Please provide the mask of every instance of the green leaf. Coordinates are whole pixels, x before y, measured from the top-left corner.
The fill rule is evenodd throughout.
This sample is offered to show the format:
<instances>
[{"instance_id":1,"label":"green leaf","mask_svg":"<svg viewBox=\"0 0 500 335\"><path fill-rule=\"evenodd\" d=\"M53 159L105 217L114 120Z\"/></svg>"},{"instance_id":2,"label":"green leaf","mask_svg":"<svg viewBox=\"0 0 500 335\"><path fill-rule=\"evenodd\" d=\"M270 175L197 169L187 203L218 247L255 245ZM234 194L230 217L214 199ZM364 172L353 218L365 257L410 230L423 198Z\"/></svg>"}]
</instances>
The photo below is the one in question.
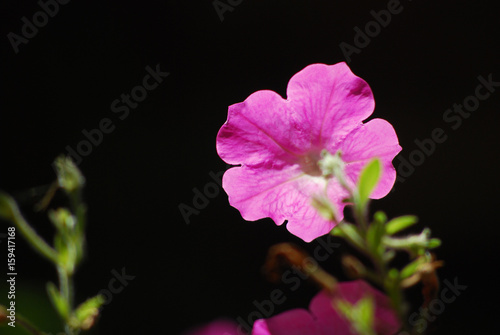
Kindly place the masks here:
<instances>
[{"instance_id":1,"label":"green leaf","mask_svg":"<svg viewBox=\"0 0 500 335\"><path fill-rule=\"evenodd\" d=\"M403 216L395 218L389 221L386 226L386 232L390 235L392 235L404 229L405 229L418 222L418 218L416 216L410 215L405 215L407 216Z\"/></svg>"},{"instance_id":2,"label":"green leaf","mask_svg":"<svg viewBox=\"0 0 500 335\"><path fill-rule=\"evenodd\" d=\"M398 270L394 268L391 268L388 273L388 277L391 281L395 281L399 280L399 278L400 274Z\"/></svg>"},{"instance_id":3,"label":"green leaf","mask_svg":"<svg viewBox=\"0 0 500 335\"><path fill-rule=\"evenodd\" d=\"M420 265L426 262L425 257L419 257L414 261L407 265L402 269L400 273L401 279L404 279L409 277L415 273Z\"/></svg>"},{"instance_id":4,"label":"green leaf","mask_svg":"<svg viewBox=\"0 0 500 335\"><path fill-rule=\"evenodd\" d=\"M382 211L376 211L374 215L374 220L381 223L386 224L387 220L387 218L386 214Z\"/></svg>"},{"instance_id":5,"label":"green leaf","mask_svg":"<svg viewBox=\"0 0 500 335\"><path fill-rule=\"evenodd\" d=\"M427 247L430 249L436 248L440 246L441 244L441 240L436 238L431 238L433 239L429 240Z\"/></svg>"},{"instance_id":6,"label":"green leaf","mask_svg":"<svg viewBox=\"0 0 500 335\"><path fill-rule=\"evenodd\" d=\"M47 283L47 291L50 299L53 305L58 312L62 317L66 321L69 317L69 312L70 309L66 301L62 296L56 287L52 282L48 282L50 283Z\"/></svg>"},{"instance_id":7,"label":"green leaf","mask_svg":"<svg viewBox=\"0 0 500 335\"><path fill-rule=\"evenodd\" d=\"M374 159L365 167L361 173L359 180L358 187L358 191L360 203L364 206L375 187L380 177L381 171L381 164L378 159Z\"/></svg>"}]
</instances>

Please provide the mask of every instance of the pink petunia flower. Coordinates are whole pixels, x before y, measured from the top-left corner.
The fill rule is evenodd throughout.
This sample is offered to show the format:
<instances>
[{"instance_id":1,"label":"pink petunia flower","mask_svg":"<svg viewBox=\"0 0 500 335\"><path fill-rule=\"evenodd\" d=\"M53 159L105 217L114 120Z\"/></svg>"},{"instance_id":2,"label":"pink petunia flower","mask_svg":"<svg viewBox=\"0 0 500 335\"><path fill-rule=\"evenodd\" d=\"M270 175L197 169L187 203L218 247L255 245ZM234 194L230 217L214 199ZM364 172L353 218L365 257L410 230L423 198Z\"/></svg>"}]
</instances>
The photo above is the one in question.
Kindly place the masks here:
<instances>
[{"instance_id":1,"label":"pink petunia flower","mask_svg":"<svg viewBox=\"0 0 500 335\"><path fill-rule=\"evenodd\" d=\"M321 292L312 299L309 307L309 311L302 309L291 310L270 318L257 320L253 325L252 335L353 335L348 322L341 316L335 310L332 303L332 297L325 292ZM391 335L396 334L400 327L397 317L390 307L390 303L388 298L380 292L372 287L364 281L360 280L355 281L339 283L337 293L339 297L353 304L367 296L373 297L375 308L374 329L378 335Z\"/></svg>"},{"instance_id":2,"label":"pink petunia flower","mask_svg":"<svg viewBox=\"0 0 500 335\"><path fill-rule=\"evenodd\" d=\"M350 184L355 184L362 169L372 158L378 157L382 161L383 171L380 181L370 198L378 199L389 193L397 175L391 161L401 149L396 133L390 123L381 119L373 119L365 124L361 123L372 114L375 105L371 89L365 81L353 74L344 62L333 65L314 64L307 67L292 77L288 85L286 100L273 91L265 90L255 92L243 102L229 106L227 121L217 134L217 152L226 163L240 166L229 169L223 176L223 186L229 197L230 204L239 210L244 219L252 221L270 216L278 226L288 219L287 229L293 234L308 242L329 232L334 226L333 222L322 217L312 205L313 197L325 193L339 213L338 221L342 220L345 204L341 202L348 194L333 177L325 178L318 163L321 158L321 151L326 150L333 155L340 150L345 164L345 173Z\"/></svg>"}]
</instances>

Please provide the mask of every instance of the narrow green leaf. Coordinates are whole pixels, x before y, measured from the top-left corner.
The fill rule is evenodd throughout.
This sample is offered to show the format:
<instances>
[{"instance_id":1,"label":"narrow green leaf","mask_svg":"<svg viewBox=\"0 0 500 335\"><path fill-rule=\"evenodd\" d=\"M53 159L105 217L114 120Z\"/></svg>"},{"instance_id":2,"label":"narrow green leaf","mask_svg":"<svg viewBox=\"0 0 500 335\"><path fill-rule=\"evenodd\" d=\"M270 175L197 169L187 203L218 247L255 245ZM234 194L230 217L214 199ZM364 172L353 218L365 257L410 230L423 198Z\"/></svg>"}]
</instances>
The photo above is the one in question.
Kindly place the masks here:
<instances>
[{"instance_id":1,"label":"narrow green leaf","mask_svg":"<svg viewBox=\"0 0 500 335\"><path fill-rule=\"evenodd\" d=\"M374 159L365 167L361 173L359 180L358 187L359 199L362 205L364 205L377 184L380 177L381 171L381 164L378 159Z\"/></svg>"},{"instance_id":2,"label":"narrow green leaf","mask_svg":"<svg viewBox=\"0 0 500 335\"><path fill-rule=\"evenodd\" d=\"M429 240L427 247L430 249L436 248L440 246L441 244L441 240L436 238L431 238L433 239Z\"/></svg>"},{"instance_id":3,"label":"narrow green leaf","mask_svg":"<svg viewBox=\"0 0 500 335\"><path fill-rule=\"evenodd\" d=\"M407 216L403 216L395 218L389 221L386 226L386 232L390 235L392 235L404 229L405 229L418 222L418 218L416 216L410 215L405 215Z\"/></svg>"},{"instance_id":4,"label":"narrow green leaf","mask_svg":"<svg viewBox=\"0 0 500 335\"><path fill-rule=\"evenodd\" d=\"M62 316L64 320L67 320L69 316L69 306L56 287L52 282L48 282L50 283L47 283L47 291L50 299L53 305L60 315Z\"/></svg>"},{"instance_id":5,"label":"narrow green leaf","mask_svg":"<svg viewBox=\"0 0 500 335\"><path fill-rule=\"evenodd\" d=\"M373 328L375 308L373 299L369 297L364 297L357 303L356 308L359 319L358 323L359 322L362 326L362 328L366 333L373 332Z\"/></svg>"},{"instance_id":6,"label":"narrow green leaf","mask_svg":"<svg viewBox=\"0 0 500 335\"><path fill-rule=\"evenodd\" d=\"M400 273L401 279L404 279L409 277L414 274L420 265L424 263L426 261L424 257L419 257L414 261L410 263L403 268Z\"/></svg>"}]
</instances>

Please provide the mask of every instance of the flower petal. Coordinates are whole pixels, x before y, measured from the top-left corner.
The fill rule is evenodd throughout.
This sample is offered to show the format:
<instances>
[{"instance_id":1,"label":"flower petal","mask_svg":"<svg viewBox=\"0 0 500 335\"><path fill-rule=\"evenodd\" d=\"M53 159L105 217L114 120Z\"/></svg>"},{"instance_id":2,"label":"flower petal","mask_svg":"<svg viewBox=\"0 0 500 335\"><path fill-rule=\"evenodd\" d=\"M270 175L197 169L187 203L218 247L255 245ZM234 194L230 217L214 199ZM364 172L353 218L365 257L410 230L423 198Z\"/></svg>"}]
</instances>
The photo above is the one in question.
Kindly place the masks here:
<instances>
[{"instance_id":1,"label":"flower petal","mask_svg":"<svg viewBox=\"0 0 500 335\"><path fill-rule=\"evenodd\" d=\"M333 65L317 64L309 65L292 77L288 85L287 92L288 99L298 117L302 118L303 127L308 129L314 146L322 148L324 144L336 143L346 136L365 119L372 114L375 104L372 92L368 84L362 79L353 74L345 62Z\"/></svg>"},{"instance_id":2,"label":"flower petal","mask_svg":"<svg viewBox=\"0 0 500 335\"><path fill-rule=\"evenodd\" d=\"M310 304L309 308L315 319L317 328L321 331L317 333L323 335L335 334L344 335L351 335L349 323L337 313L333 306L332 296L323 291L322 291L313 298ZM340 287L343 287L344 283L342 283Z\"/></svg>"},{"instance_id":3,"label":"flower petal","mask_svg":"<svg viewBox=\"0 0 500 335\"><path fill-rule=\"evenodd\" d=\"M374 199L378 199L383 197L389 193L393 186L396 178L396 171L392 163L393 159L401 150L395 130L390 123L382 119L373 119L365 124L361 125L354 130L340 143L329 150L334 152L340 149L342 153L342 158L346 163L346 176L354 183L356 183L362 170L368 162L377 157L380 159L383 168L381 177L377 186L370 197Z\"/></svg>"},{"instance_id":4,"label":"flower petal","mask_svg":"<svg viewBox=\"0 0 500 335\"><path fill-rule=\"evenodd\" d=\"M304 207L298 209L293 216L288 217L287 229L293 234L303 239L304 241L309 242L318 237L328 233L334 228L335 223L322 217L317 209L313 207L311 203L314 195L315 196L323 194L324 186L320 189L311 190L308 192L302 192L306 196L309 194L307 198L303 200L302 205ZM346 204L341 201L348 196L347 191L334 180L330 180L327 189L328 200L333 204L337 212L337 219L339 223L344 218L343 211ZM315 179L312 177L305 177L304 183L309 179ZM322 181L317 184L325 185L322 179Z\"/></svg>"},{"instance_id":5,"label":"flower petal","mask_svg":"<svg viewBox=\"0 0 500 335\"><path fill-rule=\"evenodd\" d=\"M333 223L323 219L312 205L312 196L321 194L324 187L324 179L310 176L303 173L299 165L291 165L278 169L271 169L264 167L250 167L246 166L231 168L223 175L223 187L229 196L229 203L239 210L244 219L252 221L268 217L272 218L277 225L281 225L284 221L288 219L287 229L293 234L308 242L317 237L328 233L333 227Z\"/></svg>"},{"instance_id":6,"label":"flower petal","mask_svg":"<svg viewBox=\"0 0 500 335\"><path fill-rule=\"evenodd\" d=\"M269 319L260 319L255 322L252 331L252 335L291 335L318 334L316 327L315 321L309 312L303 309L297 309L282 313Z\"/></svg>"},{"instance_id":7,"label":"flower petal","mask_svg":"<svg viewBox=\"0 0 500 335\"><path fill-rule=\"evenodd\" d=\"M268 319L257 320L254 325L252 335L283 335L287 334L342 335L353 335L348 321L336 311L333 305L335 298L323 291L317 294L312 300L309 307L309 312L302 309L295 309L277 315ZM363 280L357 280L353 281L338 283L337 297L354 304L364 297L370 296L374 299L375 309L375 329L378 335L391 335L396 333L400 328L395 312L391 309L389 299L382 293L371 286Z\"/></svg>"},{"instance_id":8,"label":"flower petal","mask_svg":"<svg viewBox=\"0 0 500 335\"><path fill-rule=\"evenodd\" d=\"M290 110L287 101L273 91L258 91L249 96L244 102L235 104L229 107L227 120L220 130L217 136L217 150L219 155L226 163L236 165L240 164L255 165L280 161L294 162L297 156L304 152L304 148L309 146L305 131L300 131L300 122Z\"/></svg>"},{"instance_id":9,"label":"flower petal","mask_svg":"<svg viewBox=\"0 0 500 335\"><path fill-rule=\"evenodd\" d=\"M391 307L390 301L388 297L378 290L374 288L369 284L362 280L357 280L353 281L342 283L342 287L341 294L342 298L354 304L366 296L370 296L374 299L375 311L374 326L377 334L390 335L394 334L398 331L400 327L398 319L395 313Z\"/></svg>"},{"instance_id":10,"label":"flower petal","mask_svg":"<svg viewBox=\"0 0 500 335\"><path fill-rule=\"evenodd\" d=\"M217 320L209 324L204 326L198 327L188 332L186 335L236 335L240 334L237 325L232 321L221 319L223 320Z\"/></svg>"}]
</instances>

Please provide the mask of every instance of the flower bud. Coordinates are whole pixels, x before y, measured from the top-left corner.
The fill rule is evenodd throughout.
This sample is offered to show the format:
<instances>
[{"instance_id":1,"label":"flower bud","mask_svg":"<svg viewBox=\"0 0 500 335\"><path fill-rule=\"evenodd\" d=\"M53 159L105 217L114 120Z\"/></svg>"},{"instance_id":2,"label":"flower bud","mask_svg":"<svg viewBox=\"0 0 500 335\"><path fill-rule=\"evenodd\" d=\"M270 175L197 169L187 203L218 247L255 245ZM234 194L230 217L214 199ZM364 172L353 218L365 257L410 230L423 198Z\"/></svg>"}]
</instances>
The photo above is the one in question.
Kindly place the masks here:
<instances>
[{"instance_id":1,"label":"flower bud","mask_svg":"<svg viewBox=\"0 0 500 335\"><path fill-rule=\"evenodd\" d=\"M85 182L85 179L78 168L72 160L68 157L61 156L55 160L54 164L58 178L58 183L63 189L69 193L72 193L82 188Z\"/></svg>"}]
</instances>

